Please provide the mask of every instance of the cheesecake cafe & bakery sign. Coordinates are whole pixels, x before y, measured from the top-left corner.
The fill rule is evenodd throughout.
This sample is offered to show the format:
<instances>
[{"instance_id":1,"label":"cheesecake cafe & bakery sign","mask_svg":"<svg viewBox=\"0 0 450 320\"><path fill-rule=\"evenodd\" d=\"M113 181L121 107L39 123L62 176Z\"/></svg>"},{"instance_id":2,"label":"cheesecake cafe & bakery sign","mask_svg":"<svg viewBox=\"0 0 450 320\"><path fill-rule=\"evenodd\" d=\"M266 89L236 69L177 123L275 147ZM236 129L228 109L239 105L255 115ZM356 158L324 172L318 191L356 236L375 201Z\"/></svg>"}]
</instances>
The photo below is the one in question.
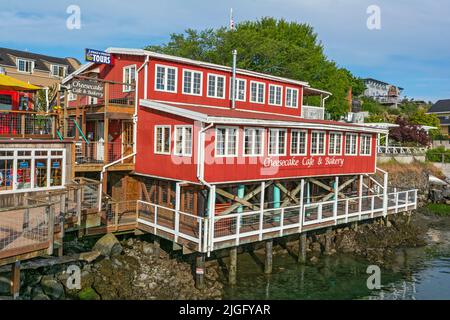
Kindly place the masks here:
<instances>
[{"instance_id":1,"label":"cheesecake cafe & bakery sign","mask_svg":"<svg viewBox=\"0 0 450 320\"><path fill-rule=\"evenodd\" d=\"M263 164L265 168L273 167L271 168L278 167L300 167L300 166L309 168L314 167L343 167L344 163L344 158L332 157L328 156L324 157L305 157L301 159L298 159L294 157L289 159L283 159L265 158Z\"/></svg>"}]
</instances>

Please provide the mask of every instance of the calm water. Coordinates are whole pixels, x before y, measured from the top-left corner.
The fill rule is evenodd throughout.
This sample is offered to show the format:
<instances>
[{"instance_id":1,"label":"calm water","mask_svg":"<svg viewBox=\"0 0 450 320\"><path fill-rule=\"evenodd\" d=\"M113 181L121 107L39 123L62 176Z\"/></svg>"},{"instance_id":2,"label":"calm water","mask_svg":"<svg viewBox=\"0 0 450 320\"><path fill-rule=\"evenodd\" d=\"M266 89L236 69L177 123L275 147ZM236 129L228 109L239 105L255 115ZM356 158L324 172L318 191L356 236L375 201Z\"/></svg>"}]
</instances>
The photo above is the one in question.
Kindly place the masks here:
<instances>
[{"instance_id":1,"label":"calm water","mask_svg":"<svg viewBox=\"0 0 450 320\"><path fill-rule=\"evenodd\" d=\"M238 286L231 288L226 288L226 299L418 299L450 299L450 247L446 245L435 245L424 248L400 250L391 269L382 271L381 275L382 289L373 291L367 289L366 282L369 275L365 273L368 265L365 260L361 260L351 256L341 255L323 258L315 265L299 266L293 257L286 254L274 256L274 271L272 275L266 277L261 270L261 263L263 256L251 256L247 254L240 255L238 259Z\"/></svg>"}]
</instances>

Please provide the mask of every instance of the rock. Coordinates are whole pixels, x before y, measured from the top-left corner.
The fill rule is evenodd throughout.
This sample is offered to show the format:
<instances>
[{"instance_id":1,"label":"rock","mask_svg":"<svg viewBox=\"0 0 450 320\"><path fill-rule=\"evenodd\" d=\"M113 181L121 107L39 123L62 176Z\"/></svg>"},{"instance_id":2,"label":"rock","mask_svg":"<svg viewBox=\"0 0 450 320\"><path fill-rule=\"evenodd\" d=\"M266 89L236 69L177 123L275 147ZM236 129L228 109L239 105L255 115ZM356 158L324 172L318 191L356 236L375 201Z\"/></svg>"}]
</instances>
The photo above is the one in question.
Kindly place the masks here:
<instances>
[{"instance_id":1,"label":"rock","mask_svg":"<svg viewBox=\"0 0 450 320\"><path fill-rule=\"evenodd\" d=\"M97 241L93 248L94 251L99 251L102 255L107 257L112 256L120 255L123 249L116 237L112 234L110 233L104 236Z\"/></svg>"},{"instance_id":2,"label":"rock","mask_svg":"<svg viewBox=\"0 0 450 320\"><path fill-rule=\"evenodd\" d=\"M81 300L100 300L101 298L93 288L89 287L84 289L78 294L78 298Z\"/></svg>"},{"instance_id":3,"label":"rock","mask_svg":"<svg viewBox=\"0 0 450 320\"><path fill-rule=\"evenodd\" d=\"M87 252L85 252L80 254L80 259L85 261L89 263L90 263L96 260L101 254L101 252L96 250L93 251Z\"/></svg>"},{"instance_id":4,"label":"rock","mask_svg":"<svg viewBox=\"0 0 450 320\"><path fill-rule=\"evenodd\" d=\"M321 244L318 242L312 242L311 245L311 249L313 253L317 253L320 254L321 252Z\"/></svg>"},{"instance_id":5,"label":"rock","mask_svg":"<svg viewBox=\"0 0 450 320\"><path fill-rule=\"evenodd\" d=\"M313 263L317 263L319 259L315 256L313 256L312 258L311 256L310 262Z\"/></svg>"},{"instance_id":6,"label":"rock","mask_svg":"<svg viewBox=\"0 0 450 320\"><path fill-rule=\"evenodd\" d=\"M46 295L44 293L40 293L36 295L31 298L33 300L50 300L50 298Z\"/></svg>"},{"instance_id":7,"label":"rock","mask_svg":"<svg viewBox=\"0 0 450 320\"><path fill-rule=\"evenodd\" d=\"M435 203L439 203L443 201L444 197L443 196L443 191L438 189L434 189L430 190L430 200Z\"/></svg>"},{"instance_id":8,"label":"rock","mask_svg":"<svg viewBox=\"0 0 450 320\"><path fill-rule=\"evenodd\" d=\"M44 293L51 298L56 300L62 298L64 295L64 288L62 284L58 281L54 279L43 278L41 281L41 286Z\"/></svg>"},{"instance_id":9,"label":"rock","mask_svg":"<svg viewBox=\"0 0 450 320\"><path fill-rule=\"evenodd\" d=\"M144 242L142 245L142 250L144 254L149 255L153 255L154 251L153 245L149 243Z\"/></svg>"}]
</instances>

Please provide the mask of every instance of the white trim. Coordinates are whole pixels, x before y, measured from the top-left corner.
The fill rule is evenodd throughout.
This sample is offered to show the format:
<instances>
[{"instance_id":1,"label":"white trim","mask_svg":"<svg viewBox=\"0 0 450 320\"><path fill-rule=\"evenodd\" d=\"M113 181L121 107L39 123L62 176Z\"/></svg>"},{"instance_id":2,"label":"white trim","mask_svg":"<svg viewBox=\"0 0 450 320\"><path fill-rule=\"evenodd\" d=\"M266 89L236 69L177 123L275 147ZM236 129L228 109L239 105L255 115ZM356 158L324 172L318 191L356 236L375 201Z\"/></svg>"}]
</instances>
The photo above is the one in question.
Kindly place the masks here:
<instances>
[{"instance_id":1,"label":"white trim","mask_svg":"<svg viewBox=\"0 0 450 320\"><path fill-rule=\"evenodd\" d=\"M182 68L182 88L181 93L185 95L202 96L203 94L203 73L204 72L200 71L186 68ZM200 92L199 94L193 93L194 87L194 75L195 73L200 74ZM185 92L185 74L186 70L187 72L191 72L191 88L190 92Z\"/></svg>"},{"instance_id":2,"label":"white trim","mask_svg":"<svg viewBox=\"0 0 450 320\"><path fill-rule=\"evenodd\" d=\"M313 130L311 131L310 140L311 138L310 147L310 152L311 156L322 156L326 155L327 151L327 132L322 130ZM317 145L317 152L315 153L314 154L312 149L313 147L313 142L312 140L315 133L319 134L322 133L324 134L324 138L323 143L324 143L323 148L323 152L321 153L319 153L320 148ZM316 141L319 142L319 139ZM320 134L318 137L319 138Z\"/></svg>"},{"instance_id":3,"label":"white trim","mask_svg":"<svg viewBox=\"0 0 450 320\"><path fill-rule=\"evenodd\" d=\"M239 127L233 126L217 126L214 131L215 145L214 152L214 156L220 158L226 158L237 157L239 153ZM224 154L222 155L217 154L218 147L217 146L218 142L217 133L218 129L225 129L224 144ZM229 135L229 129L234 129L236 133L236 138L235 153L233 154L229 154L228 149Z\"/></svg>"},{"instance_id":4,"label":"white trim","mask_svg":"<svg viewBox=\"0 0 450 320\"><path fill-rule=\"evenodd\" d=\"M128 65L123 67L122 69L123 77L122 76L123 81L122 92L130 92L134 91L132 90L131 73L130 71L129 72L129 79L125 79L125 70L130 70L134 67L134 73L135 71L134 78L136 81L136 75L137 65L135 64L132 65ZM131 82L126 82L129 81ZM126 83L128 84L125 84Z\"/></svg>"},{"instance_id":5,"label":"white trim","mask_svg":"<svg viewBox=\"0 0 450 320\"><path fill-rule=\"evenodd\" d=\"M244 157L257 157L262 156L264 155L265 137L266 129L262 127L244 127L243 130L242 151L243 158ZM251 139L252 153L248 154L245 153L245 130L255 130L251 136ZM254 153L255 148L256 144L255 145L256 135L256 130L261 132L261 139L260 154Z\"/></svg>"},{"instance_id":6,"label":"white trim","mask_svg":"<svg viewBox=\"0 0 450 320\"><path fill-rule=\"evenodd\" d=\"M358 156L358 151L359 147L358 142L358 133L350 132L345 132L345 138L344 155L347 156ZM347 137L348 135L355 136L356 136L355 141L355 153L347 152L347 146L348 142ZM350 150L351 152L351 148L350 146Z\"/></svg>"},{"instance_id":7,"label":"white trim","mask_svg":"<svg viewBox=\"0 0 450 320\"><path fill-rule=\"evenodd\" d=\"M287 136L288 134L287 129L283 128L268 128L267 148L268 156L286 156L288 147L287 142ZM284 149L284 153L279 153L279 134L280 130L285 132L284 143L285 148ZM272 130L277 132L276 137L276 143L275 147L276 153L272 153L270 152L271 134Z\"/></svg>"},{"instance_id":8,"label":"white trim","mask_svg":"<svg viewBox=\"0 0 450 320\"><path fill-rule=\"evenodd\" d=\"M268 95L268 104L274 106L283 106L283 86L281 85L269 84ZM274 101L272 104L270 101L270 91L271 87L273 87L275 88L274 93ZM276 99L277 95L276 92L279 87L281 89L280 94L280 103L278 104L276 103Z\"/></svg>"},{"instance_id":9,"label":"white trim","mask_svg":"<svg viewBox=\"0 0 450 320\"><path fill-rule=\"evenodd\" d=\"M154 90L159 92L176 93L177 93L178 72L178 68L172 66L160 64L155 64L155 71L154 86ZM158 67L163 68L164 68L164 89L158 89L157 86L157 81ZM170 69L175 70L174 90L169 90L167 89L168 83L168 70Z\"/></svg>"},{"instance_id":10,"label":"white trim","mask_svg":"<svg viewBox=\"0 0 450 320\"><path fill-rule=\"evenodd\" d=\"M265 104L266 88L266 84L263 82L251 80L250 83L250 91L249 100L251 103L260 104ZM263 101L261 102L258 101L260 84L264 85L263 86ZM253 83L256 84L256 101L252 99L252 85Z\"/></svg>"},{"instance_id":11,"label":"white trim","mask_svg":"<svg viewBox=\"0 0 450 320\"><path fill-rule=\"evenodd\" d=\"M206 90L207 97L212 98L221 99L225 99L226 97L226 76L218 74L211 73L207 73ZM221 97L217 95L218 83L217 79L222 77L223 81L223 96ZM211 76L215 77L214 86L214 95L210 95L209 92L209 80L210 76Z\"/></svg>"},{"instance_id":12,"label":"white trim","mask_svg":"<svg viewBox=\"0 0 450 320\"><path fill-rule=\"evenodd\" d=\"M359 141L360 141L359 146L359 155L362 156L368 157L372 156L372 139L373 139L372 135L366 134L360 134ZM369 154L362 153L363 149L362 151L363 145L363 140L365 139L361 139L364 137L369 138Z\"/></svg>"},{"instance_id":13,"label":"white trim","mask_svg":"<svg viewBox=\"0 0 450 320\"><path fill-rule=\"evenodd\" d=\"M68 66L66 65L54 63L51 63L50 66L50 76L54 77L55 78L62 78L66 77L66 76L68 72ZM64 75L62 77L58 75L54 75L53 72L53 68L54 66L59 68L60 67L64 68Z\"/></svg>"},{"instance_id":14,"label":"white trim","mask_svg":"<svg viewBox=\"0 0 450 320\"><path fill-rule=\"evenodd\" d=\"M307 156L308 152L308 148L309 144L308 142L309 136L308 130L296 129L291 129L291 133L290 154L293 156ZM299 141L301 140L298 140L298 144L297 149L295 152L292 152L293 136L294 133L299 133L301 132L305 133L305 152L303 153L298 153Z\"/></svg>"},{"instance_id":15,"label":"white trim","mask_svg":"<svg viewBox=\"0 0 450 320\"><path fill-rule=\"evenodd\" d=\"M328 134L329 137L328 142L328 155L338 156L342 156L343 152L343 134L342 132L330 131ZM334 147L334 148L331 153L330 151L331 141L331 137L332 133L334 135L339 135L340 137L340 152L338 153L335 152L336 148L336 144Z\"/></svg>"},{"instance_id":16,"label":"white trim","mask_svg":"<svg viewBox=\"0 0 450 320\"><path fill-rule=\"evenodd\" d=\"M236 82L237 82L235 89L237 93L238 92L239 86L239 82L244 82L244 99L239 99L239 95L236 95L236 100L234 101L246 102L247 94L247 79L240 78L236 78ZM231 94L232 86L232 77L230 77L230 93L229 91L230 101L232 98L232 92Z\"/></svg>"},{"instance_id":17,"label":"white trim","mask_svg":"<svg viewBox=\"0 0 450 320\"><path fill-rule=\"evenodd\" d=\"M299 89L297 88L290 87L286 87L285 90L285 104L286 108L297 109L298 109L299 103L298 104L299 96ZM291 91L291 96L294 94L293 93L293 91L296 91L296 95L295 106L292 105L293 99L292 101L292 97L291 98L291 105L288 105L288 101L287 96L289 91ZM303 105L303 100L302 103Z\"/></svg>"},{"instance_id":18,"label":"white trim","mask_svg":"<svg viewBox=\"0 0 450 320\"><path fill-rule=\"evenodd\" d=\"M171 125L155 125L154 128L154 154L166 155L170 155L171 153L171 142L172 138L171 129ZM166 129L168 128L169 130L169 151L167 152L161 151L157 151L157 131L159 128ZM163 151L164 149L165 142L164 135L164 131L166 130L163 130L162 135L162 144L161 144Z\"/></svg>"},{"instance_id":19,"label":"white trim","mask_svg":"<svg viewBox=\"0 0 450 320\"><path fill-rule=\"evenodd\" d=\"M174 128L174 149L173 154L177 156L188 157L192 157L193 143L194 140L193 137L194 134L193 125L175 125ZM191 142L190 140L191 148L190 153L186 153L185 147L186 139L186 135L185 137L186 132L185 128L190 128L191 130ZM176 152L177 144L177 129L182 129L181 136L182 149L181 153Z\"/></svg>"},{"instance_id":20,"label":"white trim","mask_svg":"<svg viewBox=\"0 0 450 320\"><path fill-rule=\"evenodd\" d=\"M21 73L29 74L33 74L34 73L35 65L35 60L18 57L16 57L16 61L17 71ZM25 63L30 62L31 64L31 70L29 71L24 71L19 69L19 61L24 61ZM50 71L51 73L51 70Z\"/></svg>"}]
</instances>

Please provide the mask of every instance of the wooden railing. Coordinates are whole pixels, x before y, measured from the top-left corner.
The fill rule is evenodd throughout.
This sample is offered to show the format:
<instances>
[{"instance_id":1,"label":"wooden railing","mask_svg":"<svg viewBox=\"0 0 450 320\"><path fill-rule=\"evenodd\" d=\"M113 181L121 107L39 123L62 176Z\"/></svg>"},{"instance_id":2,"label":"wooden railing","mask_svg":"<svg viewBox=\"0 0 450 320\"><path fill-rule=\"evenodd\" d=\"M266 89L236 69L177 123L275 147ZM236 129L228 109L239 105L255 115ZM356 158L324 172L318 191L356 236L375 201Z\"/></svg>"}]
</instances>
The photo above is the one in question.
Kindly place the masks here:
<instances>
[{"instance_id":1,"label":"wooden railing","mask_svg":"<svg viewBox=\"0 0 450 320\"><path fill-rule=\"evenodd\" d=\"M0 110L0 137L5 137L12 138L16 137L25 138L55 138L56 132L56 126L57 116L56 114L48 113L25 111L10 111Z\"/></svg>"}]
</instances>

